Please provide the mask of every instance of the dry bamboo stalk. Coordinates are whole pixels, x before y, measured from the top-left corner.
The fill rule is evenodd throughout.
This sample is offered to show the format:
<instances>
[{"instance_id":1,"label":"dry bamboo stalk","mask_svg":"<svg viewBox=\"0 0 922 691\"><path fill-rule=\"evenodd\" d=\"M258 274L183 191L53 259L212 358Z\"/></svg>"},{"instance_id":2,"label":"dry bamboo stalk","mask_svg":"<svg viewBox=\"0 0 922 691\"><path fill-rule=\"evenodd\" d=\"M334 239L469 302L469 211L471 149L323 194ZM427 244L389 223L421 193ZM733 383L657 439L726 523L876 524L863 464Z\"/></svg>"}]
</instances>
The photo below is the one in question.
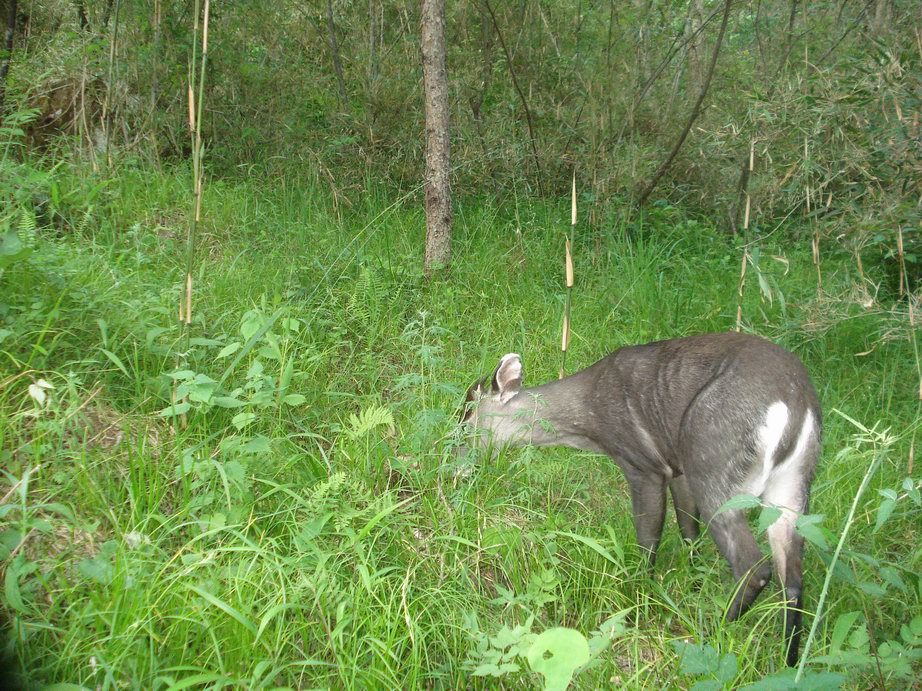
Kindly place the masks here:
<instances>
[{"instance_id":1,"label":"dry bamboo stalk","mask_svg":"<svg viewBox=\"0 0 922 691\"><path fill-rule=\"evenodd\" d=\"M744 225L743 223L744 230L748 230L749 228L751 205L751 196L746 185L744 220ZM754 170L754 148L755 140L751 140L748 168L750 179Z\"/></svg>"},{"instance_id":2,"label":"dry bamboo stalk","mask_svg":"<svg viewBox=\"0 0 922 691\"><path fill-rule=\"evenodd\" d=\"M566 289L561 341L561 349L562 353L559 374L561 380L565 375L566 359L570 337L571 303L572 288L574 283L574 275L571 240L574 235L577 221L576 186L575 172L574 168L572 180L571 203L571 223L570 236L565 238L565 279Z\"/></svg>"},{"instance_id":3,"label":"dry bamboo stalk","mask_svg":"<svg viewBox=\"0 0 922 691\"><path fill-rule=\"evenodd\" d=\"M568 289L573 287L574 281L574 272L570 239L566 238L565 246L566 264L566 286Z\"/></svg>"},{"instance_id":4,"label":"dry bamboo stalk","mask_svg":"<svg viewBox=\"0 0 922 691\"><path fill-rule=\"evenodd\" d=\"M188 123L190 132L195 132L195 98L192 84L191 81L188 85L188 95L187 99L188 103Z\"/></svg>"},{"instance_id":5,"label":"dry bamboo stalk","mask_svg":"<svg viewBox=\"0 0 922 691\"><path fill-rule=\"evenodd\" d=\"M748 254L748 250L744 250L741 265L740 279L738 286L738 301L736 325L736 331L741 332L742 310L742 303L745 285L745 279L749 255Z\"/></svg>"},{"instance_id":6,"label":"dry bamboo stalk","mask_svg":"<svg viewBox=\"0 0 922 691\"><path fill-rule=\"evenodd\" d=\"M205 56L208 50L208 36L209 24L208 20L209 16L209 0L205 0L204 9L203 34L202 43L202 55Z\"/></svg>"},{"instance_id":7,"label":"dry bamboo stalk","mask_svg":"<svg viewBox=\"0 0 922 691\"><path fill-rule=\"evenodd\" d=\"M897 239L897 254L899 270L899 297L901 298L908 293L908 286L905 271L905 264L902 231L901 226L898 226Z\"/></svg>"},{"instance_id":8,"label":"dry bamboo stalk","mask_svg":"<svg viewBox=\"0 0 922 691\"><path fill-rule=\"evenodd\" d=\"M818 280L817 289L818 293L822 291L822 279L820 259L820 239L818 230L814 228L814 232L812 242L812 247L813 263L815 264L817 273L817 282Z\"/></svg>"}]
</instances>

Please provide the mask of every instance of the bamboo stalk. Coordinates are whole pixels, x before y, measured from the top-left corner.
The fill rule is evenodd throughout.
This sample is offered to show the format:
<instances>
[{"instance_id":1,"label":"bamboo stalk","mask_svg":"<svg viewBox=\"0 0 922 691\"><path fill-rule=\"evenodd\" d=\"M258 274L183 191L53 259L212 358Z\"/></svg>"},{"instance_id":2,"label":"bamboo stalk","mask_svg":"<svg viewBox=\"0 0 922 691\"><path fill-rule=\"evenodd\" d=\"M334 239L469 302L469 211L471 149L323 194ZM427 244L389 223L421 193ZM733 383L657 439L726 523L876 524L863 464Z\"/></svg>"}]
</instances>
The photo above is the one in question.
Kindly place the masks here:
<instances>
[{"instance_id":1,"label":"bamboo stalk","mask_svg":"<svg viewBox=\"0 0 922 691\"><path fill-rule=\"evenodd\" d=\"M108 81L102 107L101 123L104 139L104 151L107 165L111 168L112 164L109 140L111 136L110 125L111 111L111 97L114 85L117 63L118 36L120 12L120 0L115 0L115 13L109 49L108 72Z\"/></svg>"},{"instance_id":2,"label":"bamboo stalk","mask_svg":"<svg viewBox=\"0 0 922 691\"><path fill-rule=\"evenodd\" d=\"M819 231L814 222L814 232L812 240L812 249L813 263L815 264L817 275L817 291L818 293L822 292L822 278L820 258L820 242Z\"/></svg>"},{"instance_id":3,"label":"bamboo stalk","mask_svg":"<svg viewBox=\"0 0 922 691\"><path fill-rule=\"evenodd\" d=\"M749 226L751 206L751 197L747 187L745 200L744 223L744 230L748 230ZM750 179L754 168L754 150L755 140L751 140L748 168Z\"/></svg>"},{"instance_id":4,"label":"bamboo stalk","mask_svg":"<svg viewBox=\"0 0 922 691\"><path fill-rule=\"evenodd\" d=\"M572 240L575 234L577 219L576 186L575 172L574 168L572 180L571 205L571 221L570 234L565 240L565 280L566 288L561 343L562 354L559 375L560 380L565 376L566 360L569 345L570 335L572 290L574 282L574 274L572 254Z\"/></svg>"},{"instance_id":5,"label":"bamboo stalk","mask_svg":"<svg viewBox=\"0 0 922 691\"><path fill-rule=\"evenodd\" d=\"M748 250L744 250L742 258L740 277L738 285L738 299L736 325L736 331L741 332L742 312L742 304L745 285L745 280L749 255Z\"/></svg>"},{"instance_id":6,"label":"bamboo stalk","mask_svg":"<svg viewBox=\"0 0 922 691\"><path fill-rule=\"evenodd\" d=\"M204 98L204 86L207 66L208 50L208 32L210 5L209 0L204 0L204 8L195 0L192 52L189 66L187 91L188 109L187 115L192 145L192 192L193 200L187 235L185 279L179 303L178 316L183 332L184 346L181 351L187 352L191 335L193 292L193 269L195 240L201 217L203 182L204 178L203 165L202 117ZM174 390L172 394L172 403L174 407L182 401L177 400L174 381ZM184 428L188 422L184 412L180 417L180 425ZM198 52L198 43L200 23L201 20L201 53Z\"/></svg>"},{"instance_id":7,"label":"bamboo stalk","mask_svg":"<svg viewBox=\"0 0 922 691\"><path fill-rule=\"evenodd\" d=\"M908 283L906 277L902 230L901 226L898 226L897 239L897 253L899 273L899 297L902 298L903 296L908 294Z\"/></svg>"}]
</instances>

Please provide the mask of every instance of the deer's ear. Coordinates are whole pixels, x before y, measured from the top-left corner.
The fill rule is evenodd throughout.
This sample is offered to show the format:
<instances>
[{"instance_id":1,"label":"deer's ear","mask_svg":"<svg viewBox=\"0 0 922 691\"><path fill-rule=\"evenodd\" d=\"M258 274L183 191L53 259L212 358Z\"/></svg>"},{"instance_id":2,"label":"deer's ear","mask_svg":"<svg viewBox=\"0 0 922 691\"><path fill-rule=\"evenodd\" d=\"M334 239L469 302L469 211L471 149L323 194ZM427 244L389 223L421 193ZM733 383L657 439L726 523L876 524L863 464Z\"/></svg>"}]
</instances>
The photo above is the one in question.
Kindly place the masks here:
<instances>
[{"instance_id":1,"label":"deer's ear","mask_svg":"<svg viewBox=\"0 0 922 691\"><path fill-rule=\"evenodd\" d=\"M505 402L519 391L522 385L523 373L523 368L521 359L519 354L511 353L503 356L493 376L492 386L493 392L499 395L501 401Z\"/></svg>"}]
</instances>

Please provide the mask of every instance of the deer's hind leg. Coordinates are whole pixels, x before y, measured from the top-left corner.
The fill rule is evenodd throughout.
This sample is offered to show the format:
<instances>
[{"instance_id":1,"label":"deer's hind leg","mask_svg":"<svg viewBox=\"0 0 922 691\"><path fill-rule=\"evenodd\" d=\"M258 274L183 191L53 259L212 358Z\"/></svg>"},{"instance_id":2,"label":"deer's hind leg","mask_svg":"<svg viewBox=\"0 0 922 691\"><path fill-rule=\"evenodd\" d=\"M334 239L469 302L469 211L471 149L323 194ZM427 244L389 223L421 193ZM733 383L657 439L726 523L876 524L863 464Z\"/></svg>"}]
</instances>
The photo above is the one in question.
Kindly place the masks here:
<instances>
[{"instance_id":1,"label":"deer's hind leg","mask_svg":"<svg viewBox=\"0 0 922 691\"><path fill-rule=\"evenodd\" d=\"M689 543L695 542L700 534L700 513L689 486L686 474L682 474L671 479L669 485L677 521L684 540Z\"/></svg>"},{"instance_id":2,"label":"deer's hind leg","mask_svg":"<svg viewBox=\"0 0 922 691\"><path fill-rule=\"evenodd\" d=\"M735 620L748 609L770 580L771 574L771 566L759 548L749 527L746 515L743 511L734 509L721 512L717 514L713 511L703 513L709 529L719 550L729 563L738 586L727 614L728 620Z\"/></svg>"}]
</instances>

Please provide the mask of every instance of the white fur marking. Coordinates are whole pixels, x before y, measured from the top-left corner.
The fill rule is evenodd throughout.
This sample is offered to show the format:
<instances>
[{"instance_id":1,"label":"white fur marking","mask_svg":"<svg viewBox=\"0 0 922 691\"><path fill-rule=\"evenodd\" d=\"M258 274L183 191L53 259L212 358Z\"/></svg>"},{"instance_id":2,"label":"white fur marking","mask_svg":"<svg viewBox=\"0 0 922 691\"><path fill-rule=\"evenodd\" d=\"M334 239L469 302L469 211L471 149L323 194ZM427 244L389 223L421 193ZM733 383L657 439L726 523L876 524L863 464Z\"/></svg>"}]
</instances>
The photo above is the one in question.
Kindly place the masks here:
<instances>
[{"instance_id":1,"label":"white fur marking","mask_svg":"<svg viewBox=\"0 0 922 691\"><path fill-rule=\"evenodd\" d=\"M762 469L750 485L750 493L756 496L761 496L765 489L770 475L774 467L772 459L780 443L789 418L789 409L783 402L778 401L770 405L765 416L765 421L758 434L761 443L762 459Z\"/></svg>"},{"instance_id":2,"label":"white fur marking","mask_svg":"<svg viewBox=\"0 0 922 691\"><path fill-rule=\"evenodd\" d=\"M805 415L803 424L798 437L795 448L789 457L785 459L784 464L790 463L797 466L803 457L808 442L813 432L814 425L812 412L808 409Z\"/></svg>"},{"instance_id":3,"label":"white fur marking","mask_svg":"<svg viewBox=\"0 0 922 691\"><path fill-rule=\"evenodd\" d=\"M808 410L805 415L793 452L772 470L769 479L768 485L764 490L764 500L768 503L783 509L797 508L800 502L804 483L802 467L807 447L815 432L815 424L812 412Z\"/></svg>"}]
</instances>

